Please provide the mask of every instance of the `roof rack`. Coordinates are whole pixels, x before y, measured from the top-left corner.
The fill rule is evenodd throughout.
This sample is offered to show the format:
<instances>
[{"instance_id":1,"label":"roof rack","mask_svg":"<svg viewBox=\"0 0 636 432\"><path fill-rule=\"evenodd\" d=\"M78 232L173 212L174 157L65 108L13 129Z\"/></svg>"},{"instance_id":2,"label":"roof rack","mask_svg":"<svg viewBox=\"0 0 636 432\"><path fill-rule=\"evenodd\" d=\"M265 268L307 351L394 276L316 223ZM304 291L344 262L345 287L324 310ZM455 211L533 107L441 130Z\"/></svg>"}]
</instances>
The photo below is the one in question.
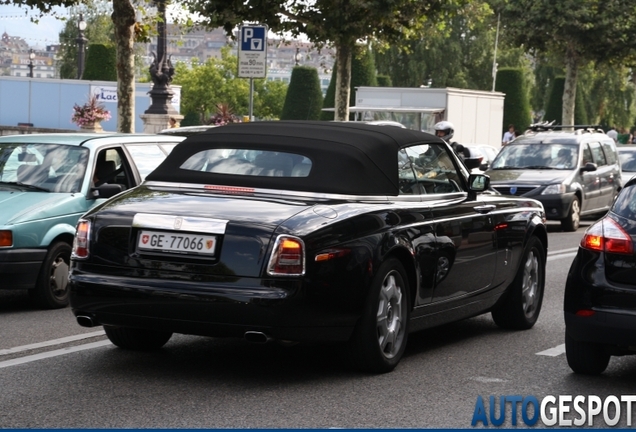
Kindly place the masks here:
<instances>
[{"instance_id":1,"label":"roof rack","mask_svg":"<svg viewBox=\"0 0 636 432\"><path fill-rule=\"evenodd\" d=\"M545 131L562 130L566 129L573 130L578 134L586 132L593 133L593 132L604 133L601 125L553 125L554 121L549 122L546 121L532 124L528 127L528 131L535 132Z\"/></svg>"}]
</instances>

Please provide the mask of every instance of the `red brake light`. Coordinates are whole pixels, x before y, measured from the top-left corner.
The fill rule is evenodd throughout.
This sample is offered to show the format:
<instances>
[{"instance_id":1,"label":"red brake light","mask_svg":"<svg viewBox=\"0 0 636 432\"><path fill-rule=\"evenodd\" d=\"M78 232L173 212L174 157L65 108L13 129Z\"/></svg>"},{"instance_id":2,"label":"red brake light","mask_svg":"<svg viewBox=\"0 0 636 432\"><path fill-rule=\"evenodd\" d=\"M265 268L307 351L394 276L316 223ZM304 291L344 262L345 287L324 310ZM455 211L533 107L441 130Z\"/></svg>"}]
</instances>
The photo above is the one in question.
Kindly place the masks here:
<instances>
[{"instance_id":1,"label":"red brake light","mask_svg":"<svg viewBox=\"0 0 636 432\"><path fill-rule=\"evenodd\" d=\"M268 266L267 273L273 276L298 276L305 274L305 262L304 243L300 238L289 236L279 236L276 241Z\"/></svg>"},{"instance_id":2,"label":"red brake light","mask_svg":"<svg viewBox=\"0 0 636 432\"><path fill-rule=\"evenodd\" d=\"M86 259L89 255L89 242L90 226L90 222L86 220L79 220L77 226L76 233L74 239L72 253L72 257L76 259Z\"/></svg>"},{"instance_id":3,"label":"red brake light","mask_svg":"<svg viewBox=\"0 0 636 432\"><path fill-rule=\"evenodd\" d=\"M582 248L593 250L618 254L631 254L634 252L632 239L619 224L612 219L606 217L597 222L587 230L580 244Z\"/></svg>"}]
</instances>

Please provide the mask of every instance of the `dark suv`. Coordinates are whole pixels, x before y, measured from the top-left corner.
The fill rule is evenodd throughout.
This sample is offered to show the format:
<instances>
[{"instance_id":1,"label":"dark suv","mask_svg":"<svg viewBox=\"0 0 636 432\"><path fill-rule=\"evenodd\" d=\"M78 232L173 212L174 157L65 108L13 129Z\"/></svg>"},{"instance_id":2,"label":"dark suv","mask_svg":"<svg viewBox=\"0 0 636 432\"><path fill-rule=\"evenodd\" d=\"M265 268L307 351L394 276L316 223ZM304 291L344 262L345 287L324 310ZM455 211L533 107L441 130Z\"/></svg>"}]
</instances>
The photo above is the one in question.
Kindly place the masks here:
<instances>
[{"instance_id":1,"label":"dark suv","mask_svg":"<svg viewBox=\"0 0 636 432\"><path fill-rule=\"evenodd\" d=\"M502 194L528 197L536 199L543 203L547 218L553 220L560 220L564 231L574 231L578 229L581 216L606 212L611 206L621 187L621 170L614 141L596 126L532 126L530 130L503 148L492 163L486 174L490 176L492 187Z\"/></svg>"}]
</instances>

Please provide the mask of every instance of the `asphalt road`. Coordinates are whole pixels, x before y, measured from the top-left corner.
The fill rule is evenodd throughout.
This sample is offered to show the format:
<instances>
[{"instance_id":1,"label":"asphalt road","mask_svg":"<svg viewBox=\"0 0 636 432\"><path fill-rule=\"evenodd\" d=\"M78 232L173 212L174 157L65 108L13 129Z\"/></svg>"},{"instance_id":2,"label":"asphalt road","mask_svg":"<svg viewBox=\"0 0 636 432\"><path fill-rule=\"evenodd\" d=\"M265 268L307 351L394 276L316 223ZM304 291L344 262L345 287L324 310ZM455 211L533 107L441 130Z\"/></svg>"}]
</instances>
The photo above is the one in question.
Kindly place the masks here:
<instances>
[{"instance_id":1,"label":"asphalt road","mask_svg":"<svg viewBox=\"0 0 636 432\"><path fill-rule=\"evenodd\" d=\"M533 329L522 332L504 331L495 326L489 314L411 335L405 356L395 371L382 375L361 374L345 366L338 345L303 346L255 345L242 341L175 335L160 353L127 352L113 347L106 339L101 328L88 329L77 326L70 310L42 311L31 308L25 292L0 292L0 428L466 428L470 428L479 395L489 410L489 396L534 396L540 401L547 395L619 396L633 393L636 382L636 357L612 358L606 373L599 377L583 377L571 373L565 358L562 301L565 278L583 232L590 223L585 221L577 233L561 233L558 225L550 222L549 247L545 297L540 319ZM511 427L511 411L508 405L504 426ZM604 423L594 422L595 427L605 427ZM620 425L625 425L624 413Z\"/></svg>"}]
</instances>

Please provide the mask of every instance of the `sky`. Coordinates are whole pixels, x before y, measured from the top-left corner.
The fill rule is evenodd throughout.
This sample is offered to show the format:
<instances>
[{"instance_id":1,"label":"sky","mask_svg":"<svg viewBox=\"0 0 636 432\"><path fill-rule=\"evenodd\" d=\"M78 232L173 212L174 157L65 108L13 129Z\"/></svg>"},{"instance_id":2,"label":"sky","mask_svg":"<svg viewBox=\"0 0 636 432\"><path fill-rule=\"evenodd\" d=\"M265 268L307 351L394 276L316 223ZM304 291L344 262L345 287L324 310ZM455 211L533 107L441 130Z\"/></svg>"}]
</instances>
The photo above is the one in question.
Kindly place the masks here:
<instances>
[{"instance_id":1,"label":"sky","mask_svg":"<svg viewBox=\"0 0 636 432\"><path fill-rule=\"evenodd\" d=\"M0 32L7 32L10 36L23 38L30 46L38 46L43 47L47 45L55 44L59 42L59 33L64 26L64 22L55 18L48 16L43 17L37 24L30 21L30 17L37 17L38 11L32 11L28 8L9 5L0 5ZM57 9L59 13L65 16L70 16L69 12L65 9Z\"/></svg>"}]
</instances>

